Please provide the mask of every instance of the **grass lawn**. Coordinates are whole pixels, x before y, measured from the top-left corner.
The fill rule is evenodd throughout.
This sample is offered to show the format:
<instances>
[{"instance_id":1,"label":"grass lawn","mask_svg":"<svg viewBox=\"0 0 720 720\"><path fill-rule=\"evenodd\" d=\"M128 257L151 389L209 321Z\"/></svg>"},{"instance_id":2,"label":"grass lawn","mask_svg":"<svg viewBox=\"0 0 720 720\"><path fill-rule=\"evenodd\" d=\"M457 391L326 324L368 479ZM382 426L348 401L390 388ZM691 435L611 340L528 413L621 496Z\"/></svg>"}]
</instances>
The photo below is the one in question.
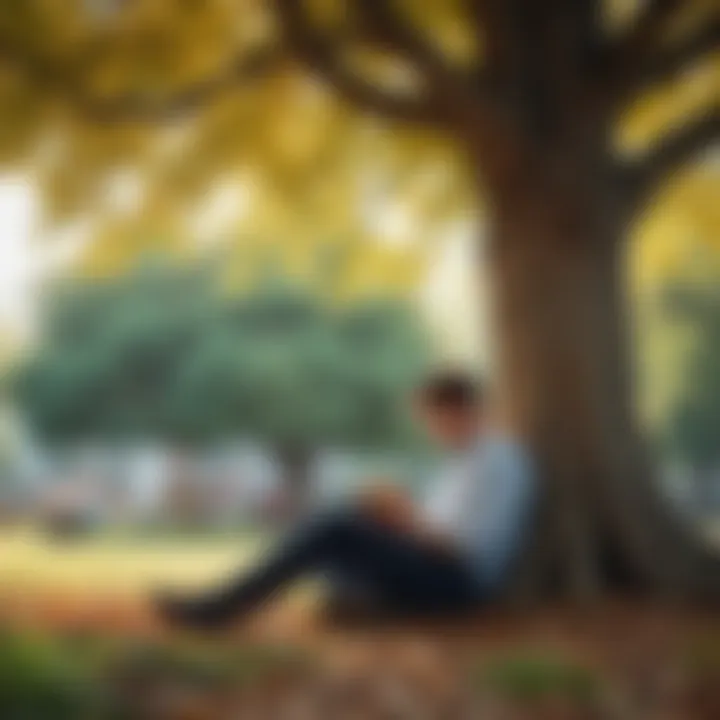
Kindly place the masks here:
<instances>
[{"instance_id":1,"label":"grass lawn","mask_svg":"<svg viewBox=\"0 0 720 720\"><path fill-rule=\"evenodd\" d=\"M222 577L248 562L262 550L262 542L257 534L215 537L163 537L141 538L107 535L92 536L70 542L57 542L31 527L0 531L0 594L11 592L54 594L92 593L138 597L159 586L197 587Z\"/></svg>"}]
</instances>

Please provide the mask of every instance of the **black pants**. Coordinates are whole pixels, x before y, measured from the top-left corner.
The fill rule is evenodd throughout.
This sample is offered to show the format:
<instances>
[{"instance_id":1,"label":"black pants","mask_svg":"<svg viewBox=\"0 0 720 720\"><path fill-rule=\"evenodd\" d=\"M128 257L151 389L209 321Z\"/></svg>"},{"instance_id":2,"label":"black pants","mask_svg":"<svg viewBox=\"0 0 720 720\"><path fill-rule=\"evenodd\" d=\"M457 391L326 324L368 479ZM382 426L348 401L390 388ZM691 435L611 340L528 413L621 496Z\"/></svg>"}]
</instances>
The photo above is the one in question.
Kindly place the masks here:
<instances>
[{"instance_id":1,"label":"black pants","mask_svg":"<svg viewBox=\"0 0 720 720\"><path fill-rule=\"evenodd\" d=\"M227 617L250 610L295 580L305 576L323 574L331 580L371 598L380 608L399 614L416 615L446 615L469 609L481 601L484 595L476 579L459 558L441 549L432 548L411 537L380 525L352 510L342 510L307 522L281 542L257 568L242 576L207 600L218 617Z\"/></svg>"}]
</instances>

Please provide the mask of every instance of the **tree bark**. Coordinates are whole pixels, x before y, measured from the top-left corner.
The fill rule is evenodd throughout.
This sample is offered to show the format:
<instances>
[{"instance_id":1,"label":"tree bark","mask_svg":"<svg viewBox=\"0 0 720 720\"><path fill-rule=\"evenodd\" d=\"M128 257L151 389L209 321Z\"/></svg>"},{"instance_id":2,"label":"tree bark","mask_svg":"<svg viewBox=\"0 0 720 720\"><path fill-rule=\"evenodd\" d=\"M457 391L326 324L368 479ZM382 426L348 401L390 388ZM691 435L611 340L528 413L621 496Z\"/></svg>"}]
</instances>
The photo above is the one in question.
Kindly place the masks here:
<instances>
[{"instance_id":1,"label":"tree bark","mask_svg":"<svg viewBox=\"0 0 720 720\"><path fill-rule=\"evenodd\" d=\"M627 327L628 307L625 297L623 238L626 228L618 205L611 202L612 190L584 192L591 183L556 184L551 176L537 178L508 183L495 201L494 238L488 255L494 287L499 397L512 425L530 442L539 466L542 494L535 532L519 581L524 593L550 592L576 598L590 597L614 588L681 594L717 593L720 589L720 564L669 508L652 476L633 408L633 387Z\"/></svg>"}]
</instances>

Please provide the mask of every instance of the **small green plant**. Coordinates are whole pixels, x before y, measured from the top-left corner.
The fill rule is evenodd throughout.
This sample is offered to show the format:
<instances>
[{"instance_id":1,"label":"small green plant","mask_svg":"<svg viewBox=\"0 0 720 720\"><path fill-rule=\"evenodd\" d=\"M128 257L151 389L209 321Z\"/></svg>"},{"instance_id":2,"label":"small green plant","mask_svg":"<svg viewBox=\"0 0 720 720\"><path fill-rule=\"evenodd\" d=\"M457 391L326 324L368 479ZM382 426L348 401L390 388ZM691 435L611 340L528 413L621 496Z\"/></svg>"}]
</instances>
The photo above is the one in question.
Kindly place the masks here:
<instances>
[{"instance_id":1,"label":"small green plant","mask_svg":"<svg viewBox=\"0 0 720 720\"><path fill-rule=\"evenodd\" d=\"M241 647L172 642L168 644L144 645L119 654L110 672L113 677L147 682L167 681L206 690L243 687L278 673L299 674L312 666L312 657L288 647L263 645Z\"/></svg>"},{"instance_id":2,"label":"small green plant","mask_svg":"<svg viewBox=\"0 0 720 720\"><path fill-rule=\"evenodd\" d=\"M551 700L562 699L578 705L587 706L593 704L597 698L600 690L600 679L592 670L558 657L535 653L531 654L501 657L483 665L476 669L475 685L511 700L526 703L539 703Z\"/></svg>"},{"instance_id":3,"label":"small green plant","mask_svg":"<svg viewBox=\"0 0 720 720\"><path fill-rule=\"evenodd\" d=\"M5 720L102 720L111 717L110 705L89 663L62 643L45 637L10 632L3 629L0 633L0 716Z\"/></svg>"}]
</instances>

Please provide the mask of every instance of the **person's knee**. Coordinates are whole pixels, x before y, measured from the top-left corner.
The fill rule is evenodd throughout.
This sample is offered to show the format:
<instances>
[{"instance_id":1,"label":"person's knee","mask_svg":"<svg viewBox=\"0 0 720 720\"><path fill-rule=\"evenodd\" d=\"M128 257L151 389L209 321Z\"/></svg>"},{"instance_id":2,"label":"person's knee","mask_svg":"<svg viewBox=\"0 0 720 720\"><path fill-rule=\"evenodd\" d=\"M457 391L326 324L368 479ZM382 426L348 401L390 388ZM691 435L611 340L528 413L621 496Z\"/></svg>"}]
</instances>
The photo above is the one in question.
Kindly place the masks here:
<instances>
[{"instance_id":1,"label":"person's knee","mask_svg":"<svg viewBox=\"0 0 720 720\"><path fill-rule=\"evenodd\" d=\"M306 525L312 535L316 537L329 538L335 540L346 536L353 531L360 521L358 510L351 505L341 505L321 512L311 518Z\"/></svg>"},{"instance_id":2,"label":"person's knee","mask_svg":"<svg viewBox=\"0 0 720 720\"><path fill-rule=\"evenodd\" d=\"M332 544L339 552L348 549L373 547L393 533L363 513L361 508L350 505L334 509L318 519L317 531L328 544Z\"/></svg>"}]
</instances>

